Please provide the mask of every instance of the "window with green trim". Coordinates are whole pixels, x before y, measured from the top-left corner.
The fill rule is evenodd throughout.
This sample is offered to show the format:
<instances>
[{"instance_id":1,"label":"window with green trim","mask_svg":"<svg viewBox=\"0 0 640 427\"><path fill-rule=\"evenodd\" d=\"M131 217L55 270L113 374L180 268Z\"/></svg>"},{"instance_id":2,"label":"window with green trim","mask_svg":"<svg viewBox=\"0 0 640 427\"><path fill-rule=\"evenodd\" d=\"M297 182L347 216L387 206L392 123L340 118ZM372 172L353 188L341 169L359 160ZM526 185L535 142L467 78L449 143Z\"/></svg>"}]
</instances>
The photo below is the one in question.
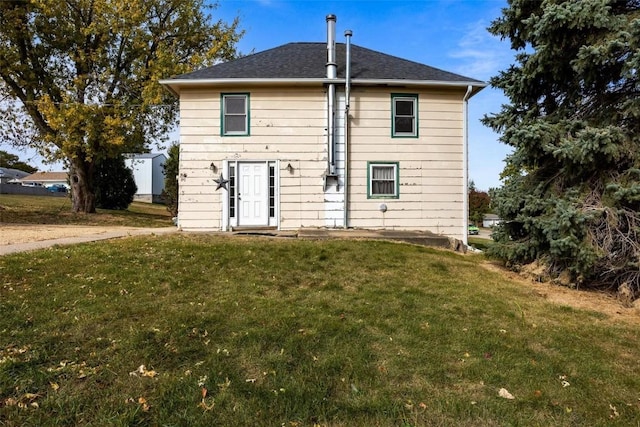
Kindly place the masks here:
<instances>
[{"instance_id":1,"label":"window with green trim","mask_svg":"<svg viewBox=\"0 0 640 427\"><path fill-rule=\"evenodd\" d=\"M418 137L418 95L410 94L392 94L392 137Z\"/></svg>"},{"instance_id":2,"label":"window with green trim","mask_svg":"<svg viewBox=\"0 0 640 427\"><path fill-rule=\"evenodd\" d=\"M238 136L249 135L249 94L221 94L221 134L224 136Z\"/></svg>"},{"instance_id":3,"label":"window with green trim","mask_svg":"<svg viewBox=\"0 0 640 427\"><path fill-rule=\"evenodd\" d=\"M367 162L368 198L399 198L399 162Z\"/></svg>"}]
</instances>

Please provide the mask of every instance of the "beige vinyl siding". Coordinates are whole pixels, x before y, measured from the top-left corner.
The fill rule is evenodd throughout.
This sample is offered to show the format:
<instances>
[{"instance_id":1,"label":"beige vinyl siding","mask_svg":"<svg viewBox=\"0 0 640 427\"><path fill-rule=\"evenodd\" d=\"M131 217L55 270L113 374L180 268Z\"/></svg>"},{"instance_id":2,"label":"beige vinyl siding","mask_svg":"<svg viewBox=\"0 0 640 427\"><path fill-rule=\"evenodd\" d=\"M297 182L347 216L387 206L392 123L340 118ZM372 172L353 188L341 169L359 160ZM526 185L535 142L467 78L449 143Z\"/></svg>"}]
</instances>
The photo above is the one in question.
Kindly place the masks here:
<instances>
[{"instance_id":1,"label":"beige vinyl siding","mask_svg":"<svg viewBox=\"0 0 640 427\"><path fill-rule=\"evenodd\" d=\"M309 87L231 88L203 90L183 90L180 100L181 109L180 226L186 230L220 230L223 224L222 197L228 196L225 190L215 190L217 184L213 181L223 172L223 161L278 161L279 189L279 225L283 230L304 227L324 227L327 206L331 206L323 192L323 176L327 168L326 114L326 94L323 86ZM354 86L352 90L349 153L349 226L357 228L379 228L425 230L461 238L463 219L463 90L418 90L413 88L405 92L418 95L418 138L391 138L391 93L403 93L403 89L375 88L365 89ZM220 136L220 93L249 93L250 136ZM367 199L367 162L399 162L399 199ZM294 169L293 175L285 169L289 162ZM382 203L388 206L384 214L379 208ZM210 168L212 161L218 169L215 174Z\"/></svg>"},{"instance_id":2,"label":"beige vinyl siding","mask_svg":"<svg viewBox=\"0 0 640 427\"><path fill-rule=\"evenodd\" d=\"M206 215L215 230L222 227L222 198L227 196L226 190L215 190L217 185L213 180L220 176L224 161L254 161L279 160L280 192L280 226L284 229L322 226L324 215L323 175L326 169L327 150L326 143L326 97L324 87L299 88L292 89L280 88L247 89L243 88L226 88L222 91L213 88L209 91L182 91L181 96L181 167L180 174L187 174L188 184L180 187L180 226L185 230L196 229L206 222L197 215ZM220 93L249 93L250 136L220 136ZM290 162L295 172L291 175L285 168ZM215 173L209 167L212 161L219 170ZM202 208L194 205L207 205L207 210Z\"/></svg>"},{"instance_id":3,"label":"beige vinyl siding","mask_svg":"<svg viewBox=\"0 0 640 427\"><path fill-rule=\"evenodd\" d=\"M391 138L391 91L387 89L373 90L362 90L354 89L352 93L352 121L350 145L350 226L360 228L381 228L426 230L455 237L462 238L460 225L463 221L463 95L461 91L424 91L406 90L408 94L418 94L418 138ZM399 162L399 197L395 199L367 199L367 162ZM380 204L386 204L387 212L381 212ZM393 93L397 95L404 92L394 88Z\"/></svg>"}]
</instances>

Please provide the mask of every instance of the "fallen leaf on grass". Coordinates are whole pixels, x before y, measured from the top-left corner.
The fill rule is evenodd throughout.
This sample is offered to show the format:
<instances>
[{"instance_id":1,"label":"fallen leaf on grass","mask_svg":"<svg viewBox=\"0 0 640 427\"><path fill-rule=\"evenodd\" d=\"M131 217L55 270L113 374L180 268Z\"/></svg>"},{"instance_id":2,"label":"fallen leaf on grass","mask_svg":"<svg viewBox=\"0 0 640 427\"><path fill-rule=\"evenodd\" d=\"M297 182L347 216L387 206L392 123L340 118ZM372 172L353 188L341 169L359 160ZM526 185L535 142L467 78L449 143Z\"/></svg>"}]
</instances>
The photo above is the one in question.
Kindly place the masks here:
<instances>
[{"instance_id":1,"label":"fallen leaf on grass","mask_svg":"<svg viewBox=\"0 0 640 427\"><path fill-rule=\"evenodd\" d=\"M154 370L146 370L148 369L144 365L140 365L137 370L129 372L130 377L131 376L139 376L148 377L152 378L157 376L159 374Z\"/></svg>"},{"instance_id":2,"label":"fallen leaf on grass","mask_svg":"<svg viewBox=\"0 0 640 427\"><path fill-rule=\"evenodd\" d=\"M147 402L147 400L143 397L139 397L138 400L138 404L141 405L143 412L147 412L150 410L150 406Z\"/></svg>"},{"instance_id":3,"label":"fallen leaf on grass","mask_svg":"<svg viewBox=\"0 0 640 427\"><path fill-rule=\"evenodd\" d=\"M211 403L209 406L206 402L206 398L208 391L205 387L202 387L201 392L201 401L198 405L198 407L202 407L205 411L209 411L214 408L215 404L215 400L211 399Z\"/></svg>"},{"instance_id":4,"label":"fallen leaf on grass","mask_svg":"<svg viewBox=\"0 0 640 427\"><path fill-rule=\"evenodd\" d=\"M503 398L512 400L516 398L508 391L504 388L501 388L498 393L499 396Z\"/></svg>"},{"instance_id":5,"label":"fallen leaf on grass","mask_svg":"<svg viewBox=\"0 0 640 427\"><path fill-rule=\"evenodd\" d=\"M15 406L19 403L18 402L16 399L12 398L6 398L3 402L5 406Z\"/></svg>"},{"instance_id":6,"label":"fallen leaf on grass","mask_svg":"<svg viewBox=\"0 0 640 427\"><path fill-rule=\"evenodd\" d=\"M204 387L208 379L208 376L206 375L202 376L201 376L198 381L198 386L203 387Z\"/></svg>"},{"instance_id":7,"label":"fallen leaf on grass","mask_svg":"<svg viewBox=\"0 0 640 427\"><path fill-rule=\"evenodd\" d=\"M17 406L22 409L27 409L25 408L31 407L35 409L39 409L39 404L35 400L41 396L38 394L30 393L26 393L18 400L11 398L7 398L0 402L0 406L4 405L5 406Z\"/></svg>"},{"instance_id":8,"label":"fallen leaf on grass","mask_svg":"<svg viewBox=\"0 0 640 427\"><path fill-rule=\"evenodd\" d=\"M566 380L566 376L564 375L560 375L559 378L561 381L561 385L562 383L563 388L569 387L570 385L570 383Z\"/></svg>"},{"instance_id":9,"label":"fallen leaf on grass","mask_svg":"<svg viewBox=\"0 0 640 427\"><path fill-rule=\"evenodd\" d=\"M619 414L616 407L614 405L610 404L609 403L609 407L612 412L611 411L610 418L613 419L619 417Z\"/></svg>"}]
</instances>

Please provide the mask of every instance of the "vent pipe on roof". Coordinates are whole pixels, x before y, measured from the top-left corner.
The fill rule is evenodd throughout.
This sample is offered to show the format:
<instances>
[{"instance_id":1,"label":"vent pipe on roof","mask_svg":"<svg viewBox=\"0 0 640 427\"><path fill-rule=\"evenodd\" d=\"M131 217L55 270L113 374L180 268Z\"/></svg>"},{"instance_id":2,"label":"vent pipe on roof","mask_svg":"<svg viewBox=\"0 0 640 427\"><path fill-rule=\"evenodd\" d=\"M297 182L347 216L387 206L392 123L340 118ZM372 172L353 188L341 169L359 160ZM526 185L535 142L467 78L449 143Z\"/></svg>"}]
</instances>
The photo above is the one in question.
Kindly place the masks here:
<instances>
[{"instance_id":1,"label":"vent pipe on roof","mask_svg":"<svg viewBox=\"0 0 640 427\"><path fill-rule=\"evenodd\" d=\"M344 121L344 172L343 176L344 184L344 210L343 227L348 229L349 225L349 125L350 103L351 81L351 38L353 34L351 30L346 30L344 33L346 39L345 52L345 98Z\"/></svg>"},{"instance_id":2,"label":"vent pipe on roof","mask_svg":"<svg viewBox=\"0 0 640 427\"><path fill-rule=\"evenodd\" d=\"M336 49L335 33L336 23L336 16L332 14L326 15L327 29L327 57L326 70L328 79L335 79L337 76Z\"/></svg>"},{"instance_id":3,"label":"vent pipe on roof","mask_svg":"<svg viewBox=\"0 0 640 427\"><path fill-rule=\"evenodd\" d=\"M327 125L328 145L328 171L327 176L336 177L335 146L335 104L336 92L335 83L329 83L327 90L328 109L327 114L328 121ZM331 14L326 16L327 28L327 51L326 78L332 80L337 79L336 48L335 33L336 16Z\"/></svg>"},{"instance_id":4,"label":"vent pipe on roof","mask_svg":"<svg viewBox=\"0 0 640 427\"><path fill-rule=\"evenodd\" d=\"M344 33L346 39L345 52L346 50L345 57L345 103L345 107L348 112L350 105L351 69L351 38L353 34L352 30L346 30Z\"/></svg>"}]
</instances>

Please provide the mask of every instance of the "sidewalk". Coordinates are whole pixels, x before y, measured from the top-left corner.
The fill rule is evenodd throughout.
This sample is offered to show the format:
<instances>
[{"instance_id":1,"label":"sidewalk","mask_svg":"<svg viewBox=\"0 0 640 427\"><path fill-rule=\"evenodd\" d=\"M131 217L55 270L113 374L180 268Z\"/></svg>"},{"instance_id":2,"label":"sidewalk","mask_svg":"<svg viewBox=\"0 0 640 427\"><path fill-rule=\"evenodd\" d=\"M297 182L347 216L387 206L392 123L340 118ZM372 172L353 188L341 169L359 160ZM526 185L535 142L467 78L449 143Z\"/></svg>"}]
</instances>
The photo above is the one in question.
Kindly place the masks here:
<instances>
[{"instance_id":1,"label":"sidewalk","mask_svg":"<svg viewBox=\"0 0 640 427\"><path fill-rule=\"evenodd\" d=\"M466 250L461 247L461 243L447 237L424 231L372 230L351 229L347 230L338 230L318 228L302 228L297 230L287 231L263 231L249 230L241 232L221 233L228 236L239 235L258 235L316 240L333 239L357 239L390 240L401 241L424 246L445 248L463 252ZM181 231L175 227L167 227L165 228L132 228L78 236L11 244L0 246L0 256L13 253L29 251L51 247L57 245L67 245L140 235L162 235Z\"/></svg>"},{"instance_id":2,"label":"sidewalk","mask_svg":"<svg viewBox=\"0 0 640 427\"><path fill-rule=\"evenodd\" d=\"M69 245L94 241L113 239L131 236L161 234L166 234L180 231L175 227L165 227L161 228L141 228L135 229L117 230L94 234L88 234L80 236L59 238L21 243L11 244L0 246L0 256L19 252L23 252L47 248L57 245Z\"/></svg>"}]
</instances>

